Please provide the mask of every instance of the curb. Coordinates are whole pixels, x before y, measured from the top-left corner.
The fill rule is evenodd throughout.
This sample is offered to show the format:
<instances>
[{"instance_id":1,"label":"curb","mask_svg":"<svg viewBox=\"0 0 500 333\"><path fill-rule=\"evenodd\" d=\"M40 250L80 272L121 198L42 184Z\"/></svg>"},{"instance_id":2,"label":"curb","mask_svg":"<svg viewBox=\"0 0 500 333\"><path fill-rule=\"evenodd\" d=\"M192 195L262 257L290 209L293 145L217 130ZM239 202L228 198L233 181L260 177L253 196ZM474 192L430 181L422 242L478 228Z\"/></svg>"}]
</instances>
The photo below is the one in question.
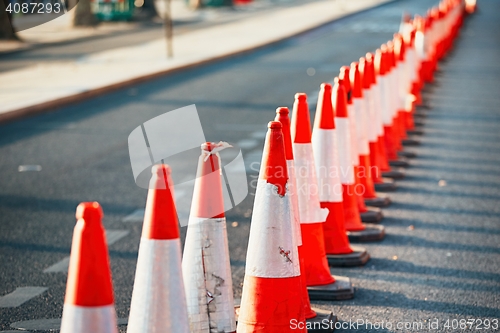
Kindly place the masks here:
<instances>
[{"instance_id":1,"label":"curb","mask_svg":"<svg viewBox=\"0 0 500 333\"><path fill-rule=\"evenodd\" d=\"M341 20L371 10L372 10L400 0L382 0L382 2L373 6L349 13L326 22L321 23L297 33L293 33L280 39L245 48L219 56L209 58L174 68L157 72L152 74L148 74L91 90L82 92L69 96L7 112L0 115L0 124L16 120L25 117L54 111L59 108L75 103L80 102L86 99L98 96L140 83L185 70L194 68L243 55L271 46L275 45L295 37L299 36Z\"/></svg>"}]
</instances>

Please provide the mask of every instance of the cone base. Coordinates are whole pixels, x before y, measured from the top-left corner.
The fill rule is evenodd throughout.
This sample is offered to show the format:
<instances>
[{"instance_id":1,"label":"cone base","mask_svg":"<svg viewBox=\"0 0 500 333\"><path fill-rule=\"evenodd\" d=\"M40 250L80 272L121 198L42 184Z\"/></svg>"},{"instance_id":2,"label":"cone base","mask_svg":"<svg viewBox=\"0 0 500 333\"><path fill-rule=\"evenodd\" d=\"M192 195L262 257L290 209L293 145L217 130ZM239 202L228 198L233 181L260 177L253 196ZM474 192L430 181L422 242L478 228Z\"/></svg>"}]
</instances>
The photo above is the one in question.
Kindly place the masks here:
<instances>
[{"instance_id":1,"label":"cone base","mask_svg":"<svg viewBox=\"0 0 500 333\"><path fill-rule=\"evenodd\" d=\"M397 153L399 154L398 155L402 157L409 158L413 158L417 157L417 154L415 152L411 151L401 151Z\"/></svg>"},{"instance_id":2,"label":"cone base","mask_svg":"<svg viewBox=\"0 0 500 333\"><path fill-rule=\"evenodd\" d=\"M314 308L312 309L317 313L316 317L306 320L306 327L311 327L306 331L309 333L329 333L334 331L335 325L337 321L337 317L331 311ZM324 325L327 321L328 325ZM329 326L326 328L323 326Z\"/></svg>"},{"instance_id":3,"label":"cone base","mask_svg":"<svg viewBox=\"0 0 500 333\"><path fill-rule=\"evenodd\" d=\"M335 280L335 282L330 284L317 286L309 286L307 287L310 300L323 300L327 301L338 300L346 300L354 298L354 290L351 283L350 278L342 276L332 276Z\"/></svg>"},{"instance_id":4,"label":"cone base","mask_svg":"<svg viewBox=\"0 0 500 333\"><path fill-rule=\"evenodd\" d=\"M397 186L393 179L387 178L382 178L383 183L376 183L374 184L375 188L376 191L385 192L392 192L397 190Z\"/></svg>"},{"instance_id":5,"label":"cone base","mask_svg":"<svg viewBox=\"0 0 500 333\"><path fill-rule=\"evenodd\" d=\"M383 226L379 225L367 224L365 230L359 231L348 231L347 234L350 242L374 242L383 240L385 236L385 229Z\"/></svg>"},{"instance_id":6,"label":"cone base","mask_svg":"<svg viewBox=\"0 0 500 333\"><path fill-rule=\"evenodd\" d=\"M405 177L405 170L400 168L396 168L398 169L392 169L388 171L382 172L382 176L387 178L398 179L404 179Z\"/></svg>"},{"instance_id":7,"label":"cone base","mask_svg":"<svg viewBox=\"0 0 500 333\"><path fill-rule=\"evenodd\" d=\"M417 135L417 136L425 134L424 133L424 131L420 129L415 129L407 131L407 134L410 135ZM419 125L422 126L422 124Z\"/></svg>"},{"instance_id":8,"label":"cone base","mask_svg":"<svg viewBox=\"0 0 500 333\"><path fill-rule=\"evenodd\" d=\"M400 157L396 159L389 160L389 165L395 167L409 167L410 165L409 160L404 157Z\"/></svg>"},{"instance_id":9,"label":"cone base","mask_svg":"<svg viewBox=\"0 0 500 333\"><path fill-rule=\"evenodd\" d=\"M402 141L403 146L417 146L421 144L422 143L418 140L412 138L408 138L403 140Z\"/></svg>"},{"instance_id":10,"label":"cone base","mask_svg":"<svg viewBox=\"0 0 500 333\"><path fill-rule=\"evenodd\" d=\"M349 254L338 254L340 255L327 254L328 263L330 267L344 267L361 266L367 263L370 258L369 254L364 247L351 246L353 252Z\"/></svg>"},{"instance_id":11,"label":"cone base","mask_svg":"<svg viewBox=\"0 0 500 333\"><path fill-rule=\"evenodd\" d=\"M367 207L367 211L365 212L360 213L361 220L362 222L371 223L380 223L383 219L384 217L381 209L377 207Z\"/></svg>"},{"instance_id":12,"label":"cone base","mask_svg":"<svg viewBox=\"0 0 500 333\"><path fill-rule=\"evenodd\" d=\"M376 193L376 197L372 198L364 199L365 203L365 205L373 207L377 207L381 208L390 206L392 202L389 196L383 193Z\"/></svg>"}]
</instances>

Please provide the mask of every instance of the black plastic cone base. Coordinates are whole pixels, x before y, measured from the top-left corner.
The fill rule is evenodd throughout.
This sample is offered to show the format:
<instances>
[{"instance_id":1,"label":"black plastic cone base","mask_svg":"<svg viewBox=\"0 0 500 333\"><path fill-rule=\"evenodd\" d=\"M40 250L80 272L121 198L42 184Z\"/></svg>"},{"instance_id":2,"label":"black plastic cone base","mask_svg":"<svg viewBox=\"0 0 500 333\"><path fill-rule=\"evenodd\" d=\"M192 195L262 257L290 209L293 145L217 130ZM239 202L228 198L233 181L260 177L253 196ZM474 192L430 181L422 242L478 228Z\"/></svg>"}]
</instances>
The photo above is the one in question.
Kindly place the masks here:
<instances>
[{"instance_id":1,"label":"black plastic cone base","mask_svg":"<svg viewBox=\"0 0 500 333\"><path fill-rule=\"evenodd\" d=\"M395 167L409 167L410 165L409 160L404 157L400 157L400 158L392 160L389 160L389 165Z\"/></svg>"},{"instance_id":2,"label":"black plastic cone base","mask_svg":"<svg viewBox=\"0 0 500 333\"><path fill-rule=\"evenodd\" d=\"M384 217L381 209L377 207L367 207L367 211L365 212L360 213L360 215L362 222L373 223L380 223L383 219Z\"/></svg>"},{"instance_id":3,"label":"black plastic cone base","mask_svg":"<svg viewBox=\"0 0 500 333\"><path fill-rule=\"evenodd\" d=\"M403 146L417 146L421 144L421 142L420 141L413 138L403 139L402 142Z\"/></svg>"},{"instance_id":4,"label":"black plastic cone base","mask_svg":"<svg viewBox=\"0 0 500 333\"><path fill-rule=\"evenodd\" d=\"M401 168L392 169L391 167L391 170L383 172L382 171L382 176L387 178L398 179L404 179L405 177L405 170ZM376 189L377 191L377 188Z\"/></svg>"},{"instance_id":5,"label":"black plastic cone base","mask_svg":"<svg viewBox=\"0 0 500 333\"><path fill-rule=\"evenodd\" d=\"M329 333L335 331L335 323L337 322L337 318L332 311L315 308L311 309L316 312L317 316L313 318L306 320L306 326L308 333Z\"/></svg>"},{"instance_id":6,"label":"black plastic cone base","mask_svg":"<svg viewBox=\"0 0 500 333\"><path fill-rule=\"evenodd\" d=\"M392 192L397 190L397 186L393 179L386 178L382 178L383 183L375 183L374 186L376 191L385 192Z\"/></svg>"},{"instance_id":7,"label":"black plastic cone base","mask_svg":"<svg viewBox=\"0 0 500 333\"><path fill-rule=\"evenodd\" d=\"M346 300L354 298L354 290L351 284L350 278L341 276L333 276L336 281L330 284L318 286L308 286L307 288L309 296L311 301L320 300L328 301L341 300Z\"/></svg>"},{"instance_id":8,"label":"black plastic cone base","mask_svg":"<svg viewBox=\"0 0 500 333\"><path fill-rule=\"evenodd\" d=\"M417 136L425 134L424 133L424 131L420 129L416 128L412 130L408 130L407 133L409 135L417 135ZM416 127L418 127L417 125Z\"/></svg>"},{"instance_id":9,"label":"black plastic cone base","mask_svg":"<svg viewBox=\"0 0 500 333\"><path fill-rule=\"evenodd\" d=\"M406 158L413 158L417 157L417 154L415 152L409 151L400 151L399 153L398 151L398 155Z\"/></svg>"},{"instance_id":10,"label":"black plastic cone base","mask_svg":"<svg viewBox=\"0 0 500 333\"><path fill-rule=\"evenodd\" d=\"M370 258L369 254L365 248L356 246L351 246L353 252L348 254L327 254L327 258L329 266L334 267L344 267L361 266L367 263Z\"/></svg>"},{"instance_id":11,"label":"black plastic cone base","mask_svg":"<svg viewBox=\"0 0 500 333\"><path fill-rule=\"evenodd\" d=\"M375 242L383 240L385 236L385 228L380 225L368 224L364 224L366 228L365 230L357 231L346 231L350 242Z\"/></svg>"},{"instance_id":12,"label":"black plastic cone base","mask_svg":"<svg viewBox=\"0 0 500 333\"><path fill-rule=\"evenodd\" d=\"M373 207L377 207L381 208L390 206L391 202L391 200L389 196L383 193L376 193L376 197L372 198L364 199L365 205Z\"/></svg>"}]
</instances>

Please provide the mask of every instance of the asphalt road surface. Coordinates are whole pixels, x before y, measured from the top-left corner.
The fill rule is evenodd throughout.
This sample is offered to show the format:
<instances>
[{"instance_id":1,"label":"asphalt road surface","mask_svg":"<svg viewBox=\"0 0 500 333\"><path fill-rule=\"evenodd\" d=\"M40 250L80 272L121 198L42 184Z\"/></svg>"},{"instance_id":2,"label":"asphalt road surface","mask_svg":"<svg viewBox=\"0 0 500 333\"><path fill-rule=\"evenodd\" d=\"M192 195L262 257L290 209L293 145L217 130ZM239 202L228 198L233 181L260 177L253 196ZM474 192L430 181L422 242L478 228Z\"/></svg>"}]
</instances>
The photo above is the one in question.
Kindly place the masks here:
<instances>
[{"instance_id":1,"label":"asphalt road surface","mask_svg":"<svg viewBox=\"0 0 500 333\"><path fill-rule=\"evenodd\" d=\"M168 76L44 114L0 126L0 296L9 294L22 287L38 287L17 290L31 297L17 307L11 299L0 298L0 330L13 330L10 326L27 327L26 320L61 318L66 279L64 259L69 255L76 206L82 201L99 200L105 212L104 224L107 230L118 318L128 318L141 227L140 210L144 208L147 191L135 185L128 155L127 138L132 130L151 118L187 105L196 104L206 138L211 141L229 141L242 149L248 166L259 161L267 122L273 119L276 106L291 106L295 92L317 93L320 83L332 80L341 65L349 64L389 39L398 28L402 12L421 13L436 2L429 0L395 2L338 21L314 31L244 56ZM364 321L387 323L384 329L351 326L344 332L427 332L496 331L479 325L479 321L500 319L500 133L499 97L498 93L500 44L498 39L500 3L494 0L483 0L478 13L468 19L454 50L440 67L435 84L427 87L424 94L427 107L419 111L426 114L421 146L413 149L418 155L407 172L407 179L398 182L399 190L392 195L393 205L384 211L387 236L384 242L365 244L373 258L363 268L333 269L332 273L351 277L356 289L355 298L351 301L314 303L319 307L332 310L341 322ZM229 241L235 297L240 297L253 198L252 193L240 205L227 212ZM185 160L173 161L176 182L185 180L192 168ZM475 320L473 329L446 329L445 325L461 319ZM413 329L395 329L400 322L410 323ZM189 202L189 193L179 193L179 202ZM249 182L257 176L255 169L248 169ZM19 172L19 166L38 171ZM188 208L182 208L178 215L185 216ZM389 321L393 328L386 328Z\"/></svg>"}]
</instances>

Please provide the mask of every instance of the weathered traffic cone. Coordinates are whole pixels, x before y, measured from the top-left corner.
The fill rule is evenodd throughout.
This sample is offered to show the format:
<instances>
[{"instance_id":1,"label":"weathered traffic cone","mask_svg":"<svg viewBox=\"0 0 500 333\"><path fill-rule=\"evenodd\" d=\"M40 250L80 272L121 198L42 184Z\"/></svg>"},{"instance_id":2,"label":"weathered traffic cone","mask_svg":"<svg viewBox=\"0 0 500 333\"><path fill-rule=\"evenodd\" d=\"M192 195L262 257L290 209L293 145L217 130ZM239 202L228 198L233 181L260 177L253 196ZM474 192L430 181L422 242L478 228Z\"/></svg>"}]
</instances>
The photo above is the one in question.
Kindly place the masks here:
<instances>
[{"instance_id":1,"label":"weathered traffic cone","mask_svg":"<svg viewBox=\"0 0 500 333\"><path fill-rule=\"evenodd\" d=\"M199 159L188 226L184 248L182 267L190 327L190 333L202 333L214 331L224 333L236 331L236 324L229 254L221 177L220 158L217 148L224 148L223 143L214 143L208 142L201 145L201 155Z\"/></svg>"},{"instance_id":2,"label":"weathered traffic cone","mask_svg":"<svg viewBox=\"0 0 500 333\"><path fill-rule=\"evenodd\" d=\"M354 171L350 154L350 128L346 98L346 94L342 80L335 78L332 96L335 118L339 151L339 159L341 180L343 187L343 201L345 225L350 241L377 241L383 239L385 235L385 231L383 226L375 225L366 225L361 223L355 192L357 190L355 186Z\"/></svg>"},{"instance_id":3,"label":"weathered traffic cone","mask_svg":"<svg viewBox=\"0 0 500 333\"><path fill-rule=\"evenodd\" d=\"M296 191L295 168L294 163L293 149L291 140L289 110L287 107L279 107L276 111L276 116L275 121L279 121L282 125L282 129L288 174L289 178L288 187L292 204L292 213L295 227L298 228L298 237L297 241L301 275L301 283L302 297L304 305L304 312L306 320L306 327L316 328L313 332L328 332L332 331L331 326L325 327L320 324L326 320L329 323L336 323L336 318L331 311L327 311L320 309L313 309L311 306L305 278L305 266L302 251L302 242L300 230L300 219L298 201L298 197Z\"/></svg>"},{"instance_id":4,"label":"weathered traffic cone","mask_svg":"<svg viewBox=\"0 0 500 333\"><path fill-rule=\"evenodd\" d=\"M297 188L302 237L302 250L305 266L305 276L310 298L314 300L332 300L349 299L353 297L353 290L349 278L331 276L326 256L323 229L329 210L321 208L319 198L318 185L311 141L311 126L306 93L296 93L293 108L291 131L296 170Z\"/></svg>"},{"instance_id":5,"label":"weathered traffic cone","mask_svg":"<svg viewBox=\"0 0 500 333\"><path fill-rule=\"evenodd\" d=\"M359 178L361 171L359 163L358 144L358 129L359 125L357 121L358 116L355 114L362 112L359 103L354 104L353 99L354 93L350 78L350 68L347 66L343 66L340 70L339 77L345 88L347 99L347 111L349 123L350 137L351 144L349 145L354 177L354 188L353 194L356 200L360 217L362 222L378 223L384 218L380 208L366 206L363 197L365 189Z\"/></svg>"},{"instance_id":6,"label":"weathered traffic cone","mask_svg":"<svg viewBox=\"0 0 500 333\"><path fill-rule=\"evenodd\" d=\"M329 209L329 213L323 227L326 253L328 262L330 266L356 266L363 265L368 261L370 257L365 248L357 247L351 247L346 232L344 225L343 190L339 172L340 169L334 116L332 104L332 86L327 83L323 83L320 89L315 117L314 126L312 134L312 143L318 180L319 198L321 207Z\"/></svg>"},{"instance_id":7,"label":"weathered traffic cone","mask_svg":"<svg viewBox=\"0 0 500 333\"><path fill-rule=\"evenodd\" d=\"M386 207L391 204L391 200L387 195L377 194L375 188L371 173L370 150L369 139L375 140L376 136L376 122L370 110L370 88L369 77L367 81L362 75L366 65L364 58L360 58L360 63L351 63L350 79L353 86L353 94L356 116L356 120L359 127L358 136L359 167L358 174L358 178L364 189L362 196L366 205L378 207Z\"/></svg>"},{"instance_id":8,"label":"weathered traffic cone","mask_svg":"<svg viewBox=\"0 0 500 333\"><path fill-rule=\"evenodd\" d=\"M117 322L114 303L111 274L105 232L101 222L103 214L101 207L98 202L83 202L77 207L76 214L77 222L74 229L67 282L65 299L60 332L65 333L86 333L90 332L101 333L117 333Z\"/></svg>"},{"instance_id":9,"label":"weathered traffic cone","mask_svg":"<svg viewBox=\"0 0 500 333\"><path fill-rule=\"evenodd\" d=\"M255 198L251 224L241 304L237 327L237 333L258 332L294 332L298 330L291 327L294 320L297 325L304 324L304 306L302 301L300 267L297 247L292 227L293 221L290 198L287 187L288 179L281 122L269 122ZM302 326L301 332L306 332L305 326Z\"/></svg>"},{"instance_id":10,"label":"weathered traffic cone","mask_svg":"<svg viewBox=\"0 0 500 333\"><path fill-rule=\"evenodd\" d=\"M173 332L185 333L190 332L181 267L181 249L178 222L173 193L173 183L170 176L171 170L169 166L164 164L152 166L152 176L149 187L138 257L130 310L127 333L158 332L168 333Z\"/></svg>"},{"instance_id":11,"label":"weathered traffic cone","mask_svg":"<svg viewBox=\"0 0 500 333\"><path fill-rule=\"evenodd\" d=\"M398 188L392 179L382 177L382 169L389 168L386 156L383 140L384 132L381 111L381 98L380 85L376 78L374 64L374 55L368 52L365 57L365 65L362 70L363 84L364 91L370 108L371 129L369 139L371 174L376 191L380 191L387 192L394 191Z\"/></svg>"}]
</instances>

